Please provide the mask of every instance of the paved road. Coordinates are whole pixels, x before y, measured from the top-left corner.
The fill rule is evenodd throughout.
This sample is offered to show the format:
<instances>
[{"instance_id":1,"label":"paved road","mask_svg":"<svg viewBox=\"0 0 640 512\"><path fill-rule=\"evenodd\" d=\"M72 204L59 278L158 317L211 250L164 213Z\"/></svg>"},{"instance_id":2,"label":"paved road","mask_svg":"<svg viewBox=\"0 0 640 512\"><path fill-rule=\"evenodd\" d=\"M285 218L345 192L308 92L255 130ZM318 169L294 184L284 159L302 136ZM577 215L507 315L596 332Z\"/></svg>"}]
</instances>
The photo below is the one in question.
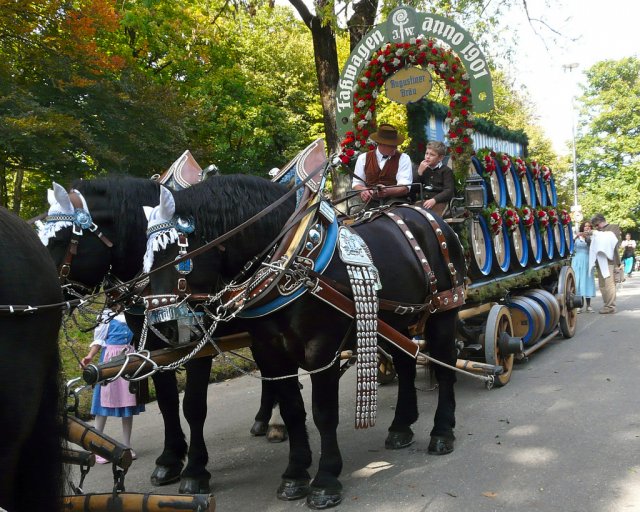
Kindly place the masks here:
<instances>
[{"instance_id":1,"label":"paved road","mask_svg":"<svg viewBox=\"0 0 640 512\"><path fill-rule=\"evenodd\" d=\"M510 383L504 388L487 391L479 381L461 376L457 386L457 441L455 453L442 457L427 456L426 451L436 397L425 377L418 380L421 417L414 427L417 442L405 451L386 451L383 446L395 401L395 385L380 387L378 426L365 432L352 429L354 371L347 372L342 385L341 424L338 431L344 459L343 482L346 496L338 511L475 512L511 511L526 512L640 512L640 410L638 396L640 385L640 353L637 349L640 326L640 275L628 280L619 294L617 315L581 314L577 335L571 340L558 339L532 355L528 363L516 366ZM286 465L288 447L249 436L248 431L257 408L260 386L258 380L246 377L210 386L209 415L206 426L213 486L218 511L289 511L305 509L304 502L283 503L274 498L280 475ZM139 456L127 476L127 490L141 492L177 492L177 484L154 489L148 481L161 441L161 419L155 403L145 413L134 420L134 446ZM111 469L107 466L95 466L85 482L85 492L108 492L111 488ZM107 434L120 438L120 421L108 420ZM314 452L318 454L318 436L310 419L308 423ZM310 383L304 377L306 403L309 399ZM600 296L593 301L596 311L602 304Z\"/></svg>"}]
</instances>

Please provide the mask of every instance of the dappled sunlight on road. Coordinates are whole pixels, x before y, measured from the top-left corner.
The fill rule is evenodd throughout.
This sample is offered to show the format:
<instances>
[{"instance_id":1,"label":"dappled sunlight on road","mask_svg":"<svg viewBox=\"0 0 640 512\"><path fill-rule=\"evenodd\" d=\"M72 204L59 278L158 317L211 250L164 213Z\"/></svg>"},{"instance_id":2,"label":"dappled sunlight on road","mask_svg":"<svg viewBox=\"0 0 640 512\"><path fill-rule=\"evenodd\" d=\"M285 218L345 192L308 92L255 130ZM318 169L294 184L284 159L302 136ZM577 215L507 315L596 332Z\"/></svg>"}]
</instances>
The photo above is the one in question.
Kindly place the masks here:
<instances>
[{"instance_id":1,"label":"dappled sunlight on road","mask_svg":"<svg viewBox=\"0 0 640 512\"><path fill-rule=\"evenodd\" d=\"M603 357L603 354L600 352L582 352L582 353L575 354L578 359L587 360L593 360L598 359Z\"/></svg>"},{"instance_id":2,"label":"dappled sunlight on road","mask_svg":"<svg viewBox=\"0 0 640 512\"><path fill-rule=\"evenodd\" d=\"M603 512L616 512L620 511L629 512L640 512L640 465L628 468L626 477L617 482L611 482L615 486L618 492L619 497L613 501L610 507L608 506L602 509Z\"/></svg>"},{"instance_id":3,"label":"dappled sunlight on road","mask_svg":"<svg viewBox=\"0 0 640 512\"><path fill-rule=\"evenodd\" d=\"M542 464L547 464L557 460L558 456L557 452L548 448L540 447L518 447L510 452L508 455L509 460L519 464L538 467Z\"/></svg>"},{"instance_id":4,"label":"dappled sunlight on road","mask_svg":"<svg viewBox=\"0 0 640 512\"><path fill-rule=\"evenodd\" d=\"M540 431L540 427L536 425L520 425L509 430L506 435L511 436L517 437L521 437L533 435L537 435Z\"/></svg>"},{"instance_id":5,"label":"dappled sunlight on road","mask_svg":"<svg viewBox=\"0 0 640 512\"><path fill-rule=\"evenodd\" d=\"M351 473L350 477L357 478L366 478L371 476L381 471L387 470L392 468L395 466L389 462L381 461L376 462L371 462L366 466L362 468Z\"/></svg>"}]
</instances>

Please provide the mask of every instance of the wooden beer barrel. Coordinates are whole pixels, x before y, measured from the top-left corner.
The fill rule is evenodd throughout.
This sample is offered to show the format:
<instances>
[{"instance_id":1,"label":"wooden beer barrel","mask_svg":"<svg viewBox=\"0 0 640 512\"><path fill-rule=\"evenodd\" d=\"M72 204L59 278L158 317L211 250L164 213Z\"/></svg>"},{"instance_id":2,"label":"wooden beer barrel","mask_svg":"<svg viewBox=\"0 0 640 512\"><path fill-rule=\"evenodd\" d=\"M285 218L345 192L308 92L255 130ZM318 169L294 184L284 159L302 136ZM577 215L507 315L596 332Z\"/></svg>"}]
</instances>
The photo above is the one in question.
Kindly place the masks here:
<instances>
[{"instance_id":1,"label":"wooden beer barrel","mask_svg":"<svg viewBox=\"0 0 640 512\"><path fill-rule=\"evenodd\" d=\"M534 186L536 193L537 198L538 206L549 206L548 198L547 194L546 187L541 176L540 175L537 179L533 178L534 182Z\"/></svg>"},{"instance_id":2,"label":"wooden beer barrel","mask_svg":"<svg viewBox=\"0 0 640 512\"><path fill-rule=\"evenodd\" d=\"M537 206L537 200L535 188L531 174L529 169L527 166L526 173L520 179L522 202L523 207L524 205L534 208Z\"/></svg>"},{"instance_id":3,"label":"wooden beer barrel","mask_svg":"<svg viewBox=\"0 0 640 512\"><path fill-rule=\"evenodd\" d=\"M510 234L511 244L511 268L517 270L527 267L529 260L529 244L527 238L527 230L524 225L522 219L519 220L518 228Z\"/></svg>"},{"instance_id":4,"label":"wooden beer barrel","mask_svg":"<svg viewBox=\"0 0 640 512\"><path fill-rule=\"evenodd\" d=\"M548 259L552 260L554 258L555 250L555 244L553 231L550 223L546 226L546 230L541 233L542 240L545 251L545 255Z\"/></svg>"},{"instance_id":5,"label":"wooden beer barrel","mask_svg":"<svg viewBox=\"0 0 640 512\"><path fill-rule=\"evenodd\" d=\"M521 337L525 346L532 346L540 337L544 328L545 319L544 312L537 302L532 299L525 297L513 297L507 304L510 310L511 314L513 329L513 335Z\"/></svg>"},{"instance_id":6,"label":"wooden beer barrel","mask_svg":"<svg viewBox=\"0 0 640 512\"><path fill-rule=\"evenodd\" d=\"M573 255L575 247L575 242L573 234L573 225L571 220L569 223L563 226L565 241L566 250L565 254L568 256Z\"/></svg>"},{"instance_id":7,"label":"wooden beer barrel","mask_svg":"<svg viewBox=\"0 0 640 512\"><path fill-rule=\"evenodd\" d=\"M501 272L508 272L511 264L511 251L510 236L507 229L503 225L503 228L499 234L492 237L492 241L496 265Z\"/></svg>"},{"instance_id":8,"label":"wooden beer barrel","mask_svg":"<svg viewBox=\"0 0 640 512\"><path fill-rule=\"evenodd\" d=\"M559 222L552 229L555 245L555 255L560 258L564 257L566 250L565 235L563 227Z\"/></svg>"},{"instance_id":9,"label":"wooden beer barrel","mask_svg":"<svg viewBox=\"0 0 640 512\"><path fill-rule=\"evenodd\" d=\"M544 245L542 239L542 237L539 231L539 225L537 220L534 220L533 224L527 228L527 237L529 244L531 260L537 264L541 263L545 253Z\"/></svg>"},{"instance_id":10,"label":"wooden beer barrel","mask_svg":"<svg viewBox=\"0 0 640 512\"><path fill-rule=\"evenodd\" d=\"M503 175L505 183L505 187L507 194L507 203L517 208L522 207L522 193L521 182L514 164L512 162L509 170L505 173Z\"/></svg>"},{"instance_id":11,"label":"wooden beer barrel","mask_svg":"<svg viewBox=\"0 0 640 512\"><path fill-rule=\"evenodd\" d=\"M543 289L532 289L526 291L523 295L536 301L543 309L545 317L544 327L542 335L546 335L552 332L557 325L560 319L560 308L555 296Z\"/></svg>"},{"instance_id":12,"label":"wooden beer barrel","mask_svg":"<svg viewBox=\"0 0 640 512\"><path fill-rule=\"evenodd\" d=\"M471 253L470 264L470 276L474 278L481 278L490 274L493 264L493 249L491 240L492 238L486 221L480 214L469 220L470 248Z\"/></svg>"},{"instance_id":13,"label":"wooden beer barrel","mask_svg":"<svg viewBox=\"0 0 640 512\"><path fill-rule=\"evenodd\" d=\"M549 180L545 182L543 179L544 184L544 188L547 198L547 205L550 206L557 207L558 200L554 177L552 175Z\"/></svg>"},{"instance_id":14,"label":"wooden beer barrel","mask_svg":"<svg viewBox=\"0 0 640 512\"><path fill-rule=\"evenodd\" d=\"M487 191L487 204L492 202L501 207L506 207L506 190L503 176L497 161L494 159L496 166L496 170L492 174L488 174L484 166L477 157L472 156L471 159L473 165L479 175L483 177L488 184Z\"/></svg>"}]
</instances>

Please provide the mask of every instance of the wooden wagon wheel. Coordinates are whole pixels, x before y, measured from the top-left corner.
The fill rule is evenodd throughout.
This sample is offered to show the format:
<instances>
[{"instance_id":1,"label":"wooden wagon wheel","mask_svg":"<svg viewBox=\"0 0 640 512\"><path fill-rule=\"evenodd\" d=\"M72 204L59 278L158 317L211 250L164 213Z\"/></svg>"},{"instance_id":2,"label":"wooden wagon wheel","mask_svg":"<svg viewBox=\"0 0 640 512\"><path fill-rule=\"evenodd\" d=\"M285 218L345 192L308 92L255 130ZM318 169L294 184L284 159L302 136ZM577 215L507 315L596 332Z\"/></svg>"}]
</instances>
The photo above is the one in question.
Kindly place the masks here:
<instances>
[{"instance_id":1,"label":"wooden wagon wheel","mask_svg":"<svg viewBox=\"0 0 640 512\"><path fill-rule=\"evenodd\" d=\"M499 365L503 367L503 373L496 376L495 385L500 386L504 386L509 382L512 373L515 355L513 353L509 354L503 354L500 348L500 342L501 336L505 333L509 336L513 336L513 332L511 316L507 306L496 304L491 309L487 318L485 329L484 339L485 359L488 364Z\"/></svg>"},{"instance_id":2,"label":"wooden wagon wheel","mask_svg":"<svg viewBox=\"0 0 640 512\"><path fill-rule=\"evenodd\" d=\"M559 274L557 298L561 305L560 330L565 338L570 338L574 336L577 328L577 313L578 309L575 307L576 287L576 279L572 267L568 266L563 266Z\"/></svg>"},{"instance_id":3,"label":"wooden wagon wheel","mask_svg":"<svg viewBox=\"0 0 640 512\"><path fill-rule=\"evenodd\" d=\"M378 351L377 355L378 365L377 380L380 385L384 385L389 384L395 379L396 375L396 371L392 360L385 355Z\"/></svg>"}]
</instances>

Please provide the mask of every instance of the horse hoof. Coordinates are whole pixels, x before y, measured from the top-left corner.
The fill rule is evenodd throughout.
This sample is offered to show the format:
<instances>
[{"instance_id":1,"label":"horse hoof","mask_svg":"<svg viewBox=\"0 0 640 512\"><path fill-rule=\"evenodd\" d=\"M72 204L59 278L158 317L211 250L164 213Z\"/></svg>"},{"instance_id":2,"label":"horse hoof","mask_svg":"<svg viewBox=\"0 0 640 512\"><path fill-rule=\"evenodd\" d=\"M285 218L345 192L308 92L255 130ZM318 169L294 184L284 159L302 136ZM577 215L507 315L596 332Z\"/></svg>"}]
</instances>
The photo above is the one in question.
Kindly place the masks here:
<instances>
[{"instance_id":1,"label":"horse hoof","mask_svg":"<svg viewBox=\"0 0 640 512\"><path fill-rule=\"evenodd\" d=\"M210 494L210 485L208 477L195 478L187 477L182 477L179 488L179 494Z\"/></svg>"},{"instance_id":2,"label":"horse hoof","mask_svg":"<svg viewBox=\"0 0 640 512\"><path fill-rule=\"evenodd\" d=\"M300 499L308 495L310 479L283 479L277 490L277 498L286 501L291 501Z\"/></svg>"},{"instance_id":3,"label":"horse hoof","mask_svg":"<svg viewBox=\"0 0 640 512\"><path fill-rule=\"evenodd\" d=\"M250 430L250 434L254 436L265 436L268 430L268 425L267 423L262 421L256 420Z\"/></svg>"},{"instance_id":4,"label":"horse hoof","mask_svg":"<svg viewBox=\"0 0 640 512\"><path fill-rule=\"evenodd\" d=\"M405 448L413 444L413 437L414 435L412 431L406 432L398 432L390 431L385 441L385 448L388 449L395 450Z\"/></svg>"},{"instance_id":5,"label":"horse hoof","mask_svg":"<svg viewBox=\"0 0 640 512\"><path fill-rule=\"evenodd\" d=\"M287 428L283 425L270 425L267 432L267 440L272 443L278 443L283 442L288 439Z\"/></svg>"},{"instance_id":6,"label":"horse hoof","mask_svg":"<svg viewBox=\"0 0 640 512\"><path fill-rule=\"evenodd\" d=\"M182 466L167 466L157 465L152 474L150 478L151 483L156 486L160 486L169 484L178 481L182 470Z\"/></svg>"},{"instance_id":7,"label":"horse hoof","mask_svg":"<svg viewBox=\"0 0 640 512\"><path fill-rule=\"evenodd\" d=\"M432 436L428 448L428 453L432 455L445 455L450 453L454 451L454 439L437 436Z\"/></svg>"},{"instance_id":8,"label":"horse hoof","mask_svg":"<svg viewBox=\"0 0 640 512\"><path fill-rule=\"evenodd\" d=\"M312 488L307 497L306 502L308 507L315 510L322 510L336 506L342 502L342 494L341 490L335 489L326 489Z\"/></svg>"}]
</instances>

